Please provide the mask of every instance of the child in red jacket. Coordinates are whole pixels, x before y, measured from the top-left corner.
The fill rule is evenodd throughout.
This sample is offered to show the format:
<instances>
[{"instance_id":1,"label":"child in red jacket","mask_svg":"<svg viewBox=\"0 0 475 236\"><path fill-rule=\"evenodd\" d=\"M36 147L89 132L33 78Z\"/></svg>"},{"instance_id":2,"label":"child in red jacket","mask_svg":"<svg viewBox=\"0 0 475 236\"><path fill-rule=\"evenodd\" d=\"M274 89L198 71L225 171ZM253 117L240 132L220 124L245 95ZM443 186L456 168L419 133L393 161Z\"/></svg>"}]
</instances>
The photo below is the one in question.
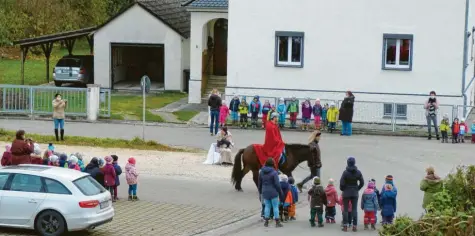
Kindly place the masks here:
<instances>
[{"instance_id":1,"label":"child in red jacket","mask_svg":"<svg viewBox=\"0 0 475 236\"><path fill-rule=\"evenodd\" d=\"M106 156L104 159L106 163L102 171L103 171L104 177L104 184L106 188L111 194L112 201L115 202L116 200L114 197L114 189L116 176L116 172L114 167L113 164L113 158L110 156Z\"/></svg>"},{"instance_id":2,"label":"child in red jacket","mask_svg":"<svg viewBox=\"0 0 475 236\"><path fill-rule=\"evenodd\" d=\"M455 118L452 124L452 143L458 143L458 137L460 130L460 126L458 118Z\"/></svg>"},{"instance_id":3,"label":"child in red jacket","mask_svg":"<svg viewBox=\"0 0 475 236\"><path fill-rule=\"evenodd\" d=\"M336 208L337 203L338 205L339 200L337 191L334 185L334 181L333 179L329 179L327 187L325 189L326 196L328 202L325 211L325 216L327 225L329 223L334 224L335 222Z\"/></svg>"}]
</instances>

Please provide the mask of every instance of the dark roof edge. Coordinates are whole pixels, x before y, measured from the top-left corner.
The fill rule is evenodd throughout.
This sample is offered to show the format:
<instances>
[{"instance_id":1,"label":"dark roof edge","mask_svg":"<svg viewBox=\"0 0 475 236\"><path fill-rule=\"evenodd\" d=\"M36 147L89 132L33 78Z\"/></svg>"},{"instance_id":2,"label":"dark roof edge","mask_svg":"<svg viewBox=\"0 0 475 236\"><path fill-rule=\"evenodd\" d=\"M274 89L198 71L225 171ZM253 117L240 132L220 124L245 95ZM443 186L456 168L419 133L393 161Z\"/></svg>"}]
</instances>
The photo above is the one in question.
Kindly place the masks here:
<instances>
[{"instance_id":1,"label":"dark roof edge","mask_svg":"<svg viewBox=\"0 0 475 236\"><path fill-rule=\"evenodd\" d=\"M180 5L185 6L187 6L197 0L188 0Z\"/></svg>"},{"instance_id":2,"label":"dark roof edge","mask_svg":"<svg viewBox=\"0 0 475 236\"><path fill-rule=\"evenodd\" d=\"M107 21L97 27L96 31L98 31L112 21L124 13L132 7L136 5L140 6L140 7L159 20L171 29L175 31L177 33L184 38L188 38L187 36L182 33L177 29L173 26L167 22L162 18L156 14L148 8L143 4L139 2L135 1L135 2L126 7L115 15L107 20Z\"/></svg>"},{"instance_id":3,"label":"dark roof edge","mask_svg":"<svg viewBox=\"0 0 475 236\"><path fill-rule=\"evenodd\" d=\"M87 28L86 28L75 30L58 33L38 36L30 38L26 38L14 41L13 44L16 45L26 45L35 44L39 42L50 41L56 40L56 41L65 39L66 38L71 38L86 35L96 30L98 28L94 27L89 27Z\"/></svg>"}]
</instances>

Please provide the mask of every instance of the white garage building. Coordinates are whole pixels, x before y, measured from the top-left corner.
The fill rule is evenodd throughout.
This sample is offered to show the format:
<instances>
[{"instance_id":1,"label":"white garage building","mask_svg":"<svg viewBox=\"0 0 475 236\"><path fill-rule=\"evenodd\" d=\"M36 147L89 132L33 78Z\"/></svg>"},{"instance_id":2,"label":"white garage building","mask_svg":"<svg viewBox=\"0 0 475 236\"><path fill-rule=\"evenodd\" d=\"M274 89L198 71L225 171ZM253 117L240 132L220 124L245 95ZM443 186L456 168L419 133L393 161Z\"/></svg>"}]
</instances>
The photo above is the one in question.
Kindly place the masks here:
<instances>
[{"instance_id":1,"label":"white garage building","mask_svg":"<svg viewBox=\"0 0 475 236\"><path fill-rule=\"evenodd\" d=\"M135 89L140 87L140 78L144 75L148 75L152 83L152 89L161 90L173 90L182 91L187 86L183 79L185 70L190 68L190 51L189 47L190 23L189 13L181 5L181 0L142 0L128 7L99 27L94 34L94 71L95 83L105 88L120 89Z\"/></svg>"}]
</instances>

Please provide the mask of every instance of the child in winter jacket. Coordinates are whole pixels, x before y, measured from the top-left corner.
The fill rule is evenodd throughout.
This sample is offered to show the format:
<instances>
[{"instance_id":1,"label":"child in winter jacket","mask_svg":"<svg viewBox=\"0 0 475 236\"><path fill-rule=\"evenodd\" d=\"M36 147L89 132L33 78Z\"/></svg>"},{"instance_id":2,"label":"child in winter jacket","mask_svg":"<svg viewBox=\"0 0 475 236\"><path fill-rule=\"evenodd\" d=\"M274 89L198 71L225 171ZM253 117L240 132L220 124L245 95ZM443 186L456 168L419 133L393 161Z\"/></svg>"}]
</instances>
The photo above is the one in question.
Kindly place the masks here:
<instances>
[{"instance_id":1,"label":"child in winter jacket","mask_svg":"<svg viewBox=\"0 0 475 236\"><path fill-rule=\"evenodd\" d=\"M390 184L386 184L384 187L384 191L381 195L381 206L383 219L382 221L383 225L388 224L392 224L396 210L397 203L396 200L397 193L394 191L394 187Z\"/></svg>"},{"instance_id":2,"label":"child in winter jacket","mask_svg":"<svg viewBox=\"0 0 475 236\"><path fill-rule=\"evenodd\" d=\"M260 101L259 100L259 96L256 95L251 102L249 106L249 111L251 114L251 124L252 128L256 128L257 127L258 115L261 113L262 109L262 105Z\"/></svg>"},{"instance_id":3,"label":"child in winter jacket","mask_svg":"<svg viewBox=\"0 0 475 236\"><path fill-rule=\"evenodd\" d=\"M70 158L69 165L69 169L72 169L80 171L80 168L78 164L77 165L78 160L76 156L72 155Z\"/></svg>"},{"instance_id":4,"label":"child in winter jacket","mask_svg":"<svg viewBox=\"0 0 475 236\"><path fill-rule=\"evenodd\" d=\"M315 129L320 131L321 127L323 112L323 108L320 103L320 99L318 98L317 98L314 105L312 109L312 112L314 116L314 121Z\"/></svg>"},{"instance_id":5,"label":"child in winter jacket","mask_svg":"<svg viewBox=\"0 0 475 236\"><path fill-rule=\"evenodd\" d=\"M230 113L230 110L226 103L226 101L222 101L222 106L220 108L219 119L219 123L221 127L226 126L226 122L228 117Z\"/></svg>"},{"instance_id":6,"label":"child in winter jacket","mask_svg":"<svg viewBox=\"0 0 475 236\"><path fill-rule=\"evenodd\" d=\"M118 163L118 156L116 155L111 155L112 159L113 157L113 162L112 162L116 175L115 179L114 192L114 198L115 200L119 200L118 198L118 194L117 190L119 185L120 185L120 181L119 177L122 173L122 170L119 164Z\"/></svg>"},{"instance_id":7,"label":"child in winter jacket","mask_svg":"<svg viewBox=\"0 0 475 236\"><path fill-rule=\"evenodd\" d=\"M240 121L240 127L243 128L247 128L248 123L248 119L247 121L249 111L248 108L249 108L247 103L244 97L241 102L239 107Z\"/></svg>"},{"instance_id":8,"label":"child in winter jacket","mask_svg":"<svg viewBox=\"0 0 475 236\"><path fill-rule=\"evenodd\" d=\"M336 129L336 125L338 118L339 111L336 107L334 102L333 101L330 105L330 107L327 111L328 131L329 130L331 134Z\"/></svg>"},{"instance_id":9,"label":"child in winter jacket","mask_svg":"<svg viewBox=\"0 0 475 236\"><path fill-rule=\"evenodd\" d=\"M267 121L270 121L272 114L277 112L276 107L273 103L271 106L271 108L267 116Z\"/></svg>"},{"instance_id":10,"label":"child in winter jacket","mask_svg":"<svg viewBox=\"0 0 475 236\"><path fill-rule=\"evenodd\" d=\"M136 165L136 162L135 158L131 157L128 160L128 162L125 167L127 184L129 185L128 194L128 200L130 201L134 201L139 200L137 196L137 186L138 182L137 181L139 174L137 173L135 165Z\"/></svg>"},{"instance_id":11,"label":"child in winter jacket","mask_svg":"<svg viewBox=\"0 0 475 236\"><path fill-rule=\"evenodd\" d=\"M301 129L304 130L308 130L313 109L310 100L310 98L308 98L302 103L301 107L302 113L302 125Z\"/></svg>"},{"instance_id":12,"label":"child in winter jacket","mask_svg":"<svg viewBox=\"0 0 475 236\"><path fill-rule=\"evenodd\" d=\"M352 219L352 205L351 201L349 201L348 210L348 219ZM343 216L344 208L343 201L343 197L344 196L340 195L338 203L341 207L341 210ZM349 221L349 223L348 228L352 228L352 221ZM341 226L343 229L344 225L343 222L342 220Z\"/></svg>"},{"instance_id":13,"label":"child in winter jacket","mask_svg":"<svg viewBox=\"0 0 475 236\"><path fill-rule=\"evenodd\" d=\"M288 184L288 179L287 175L283 174L282 174L280 175L279 176L280 184L282 191L282 196L280 196L280 203L281 203L279 208L280 220L283 222L287 222L289 219L289 208L292 202L292 195L289 183Z\"/></svg>"},{"instance_id":14,"label":"child in winter jacket","mask_svg":"<svg viewBox=\"0 0 475 236\"><path fill-rule=\"evenodd\" d=\"M81 171L84 172L85 168L85 165L83 159L83 155L80 153L76 153L75 155L78 159L78 163L77 163L79 166Z\"/></svg>"},{"instance_id":15,"label":"child in winter jacket","mask_svg":"<svg viewBox=\"0 0 475 236\"><path fill-rule=\"evenodd\" d=\"M49 160L49 164L47 165L54 166L59 166L59 157L55 155L51 155L53 156L50 156Z\"/></svg>"},{"instance_id":16,"label":"child in winter jacket","mask_svg":"<svg viewBox=\"0 0 475 236\"><path fill-rule=\"evenodd\" d=\"M333 224L335 223L336 209L336 204L338 204L338 194L336 189L334 185L334 181L333 179L329 179L328 184L325 190L327 201L325 212L326 223L328 224L329 223Z\"/></svg>"},{"instance_id":17,"label":"child in winter jacket","mask_svg":"<svg viewBox=\"0 0 475 236\"><path fill-rule=\"evenodd\" d=\"M452 124L452 143L458 143L458 138L460 130L460 126L458 118L455 118Z\"/></svg>"},{"instance_id":18,"label":"child in winter jacket","mask_svg":"<svg viewBox=\"0 0 475 236\"><path fill-rule=\"evenodd\" d=\"M285 124L286 117L287 107L285 103L284 98L280 98L279 101L279 103L277 107L277 111L279 115L278 123L280 128L283 128Z\"/></svg>"},{"instance_id":19,"label":"child in winter jacket","mask_svg":"<svg viewBox=\"0 0 475 236\"><path fill-rule=\"evenodd\" d=\"M468 129L464 119L461 119L460 122L460 129L458 137L459 142L464 143L464 138L466 133Z\"/></svg>"},{"instance_id":20,"label":"child in winter jacket","mask_svg":"<svg viewBox=\"0 0 475 236\"><path fill-rule=\"evenodd\" d=\"M367 230L369 229L369 224L371 224L371 229L375 231L376 217L376 213L379 207L379 204L377 195L375 191L374 192L375 187L375 183L369 181L367 189L366 188L364 192L363 193L361 201L361 208L364 212L364 229Z\"/></svg>"},{"instance_id":21,"label":"child in winter jacket","mask_svg":"<svg viewBox=\"0 0 475 236\"><path fill-rule=\"evenodd\" d=\"M239 110L240 102L239 97L235 95L231 101L229 107L230 112L231 110L231 116L232 124L233 126L238 124L239 118Z\"/></svg>"},{"instance_id":22,"label":"child in winter jacket","mask_svg":"<svg viewBox=\"0 0 475 236\"><path fill-rule=\"evenodd\" d=\"M298 99L297 101L296 97L293 97L292 96L291 101L287 108L287 112L288 112L290 116L289 118L291 126L290 128L295 129L297 128L297 117L299 112L299 108Z\"/></svg>"},{"instance_id":23,"label":"child in winter jacket","mask_svg":"<svg viewBox=\"0 0 475 236\"><path fill-rule=\"evenodd\" d=\"M472 133L471 137L472 137L471 139L471 143L475 143L475 120L472 121L471 130L471 135Z\"/></svg>"},{"instance_id":24,"label":"child in winter jacket","mask_svg":"<svg viewBox=\"0 0 475 236\"><path fill-rule=\"evenodd\" d=\"M289 214L290 220L296 220L296 204L298 201L298 195L299 195L297 187L295 185L295 181L293 177L289 177L288 180L289 186L290 184L290 189L292 196L292 203L289 208Z\"/></svg>"},{"instance_id":25,"label":"child in winter jacket","mask_svg":"<svg viewBox=\"0 0 475 236\"><path fill-rule=\"evenodd\" d=\"M2 166L8 166L12 164L12 160L11 145L6 145L6 149L2 156L1 163Z\"/></svg>"},{"instance_id":26,"label":"child in winter jacket","mask_svg":"<svg viewBox=\"0 0 475 236\"><path fill-rule=\"evenodd\" d=\"M322 127L323 130L327 128L328 127L327 112L329 108L329 107L328 103L327 103L323 106L321 115L322 125L321 123Z\"/></svg>"},{"instance_id":27,"label":"child in winter jacket","mask_svg":"<svg viewBox=\"0 0 475 236\"><path fill-rule=\"evenodd\" d=\"M325 205L326 207L328 202L324 188L322 187L320 182L320 178L318 176L313 178L313 184L312 188L308 191L308 198L310 201L310 220L309 220L312 227L315 227L315 217L317 214L318 222L318 227L323 227L323 209Z\"/></svg>"},{"instance_id":28,"label":"child in winter jacket","mask_svg":"<svg viewBox=\"0 0 475 236\"><path fill-rule=\"evenodd\" d=\"M381 194L379 190L376 186L376 181L373 177L370 181L371 183L372 181L375 185L375 186L374 190L377 196L378 202L379 206L378 204L378 209L382 208L381 207L380 200L381 202ZM377 213L376 215L377 211L376 210L375 215L375 219L376 223L378 222Z\"/></svg>"},{"instance_id":29,"label":"child in winter jacket","mask_svg":"<svg viewBox=\"0 0 475 236\"><path fill-rule=\"evenodd\" d=\"M113 165L112 162L113 162L113 158L110 156L106 156L104 159L106 163L103 169L104 179L104 184L107 190L111 193L112 201L115 202L114 195L114 189L116 176L117 176Z\"/></svg>"},{"instance_id":30,"label":"child in winter jacket","mask_svg":"<svg viewBox=\"0 0 475 236\"><path fill-rule=\"evenodd\" d=\"M270 104L269 100L265 100L265 102L262 108L262 128L265 128L265 125L268 119L268 115L270 111L272 108L271 104Z\"/></svg>"},{"instance_id":31,"label":"child in winter jacket","mask_svg":"<svg viewBox=\"0 0 475 236\"><path fill-rule=\"evenodd\" d=\"M444 114L443 118L440 125L440 129L442 136L442 143L448 143L448 133L450 126L449 121L448 114Z\"/></svg>"}]
</instances>

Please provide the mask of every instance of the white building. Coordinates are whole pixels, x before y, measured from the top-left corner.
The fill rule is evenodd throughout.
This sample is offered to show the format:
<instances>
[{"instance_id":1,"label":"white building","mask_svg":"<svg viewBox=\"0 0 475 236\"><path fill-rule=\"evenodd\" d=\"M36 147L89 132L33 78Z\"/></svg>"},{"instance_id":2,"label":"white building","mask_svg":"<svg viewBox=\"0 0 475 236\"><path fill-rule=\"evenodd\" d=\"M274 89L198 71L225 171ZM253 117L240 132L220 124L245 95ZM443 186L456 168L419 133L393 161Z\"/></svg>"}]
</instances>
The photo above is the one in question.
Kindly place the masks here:
<instances>
[{"instance_id":1,"label":"white building","mask_svg":"<svg viewBox=\"0 0 475 236\"><path fill-rule=\"evenodd\" d=\"M473 27L475 23L475 5L468 6L469 1L423 0L417 1L403 0L399 1L353 0L334 1L316 0L228 0L190 0L184 4L191 13L191 74L189 103L197 103L201 101L204 55L207 49L206 38L211 34L210 25L217 19L229 19L228 27L227 64L225 93L228 97L233 94L276 98L277 97L318 98L337 101L342 99L345 91L350 90L356 95L355 119L385 122L394 113L404 122L425 123L424 113L421 106L431 90L435 90L442 104L473 105L474 95L473 77L474 73ZM452 106L441 107L441 113L452 113ZM364 103L360 101L370 101L379 103Z\"/></svg>"},{"instance_id":2,"label":"white building","mask_svg":"<svg viewBox=\"0 0 475 236\"><path fill-rule=\"evenodd\" d=\"M140 80L143 75L148 75L152 83L152 89L183 91L187 85L183 78L185 69L190 69L189 58L189 44L190 21L189 14L181 4L181 0L141 0L125 9L98 28L94 35L94 71L95 83L101 85L101 87L117 89L140 88Z\"/></svg>"}]
</instances>

